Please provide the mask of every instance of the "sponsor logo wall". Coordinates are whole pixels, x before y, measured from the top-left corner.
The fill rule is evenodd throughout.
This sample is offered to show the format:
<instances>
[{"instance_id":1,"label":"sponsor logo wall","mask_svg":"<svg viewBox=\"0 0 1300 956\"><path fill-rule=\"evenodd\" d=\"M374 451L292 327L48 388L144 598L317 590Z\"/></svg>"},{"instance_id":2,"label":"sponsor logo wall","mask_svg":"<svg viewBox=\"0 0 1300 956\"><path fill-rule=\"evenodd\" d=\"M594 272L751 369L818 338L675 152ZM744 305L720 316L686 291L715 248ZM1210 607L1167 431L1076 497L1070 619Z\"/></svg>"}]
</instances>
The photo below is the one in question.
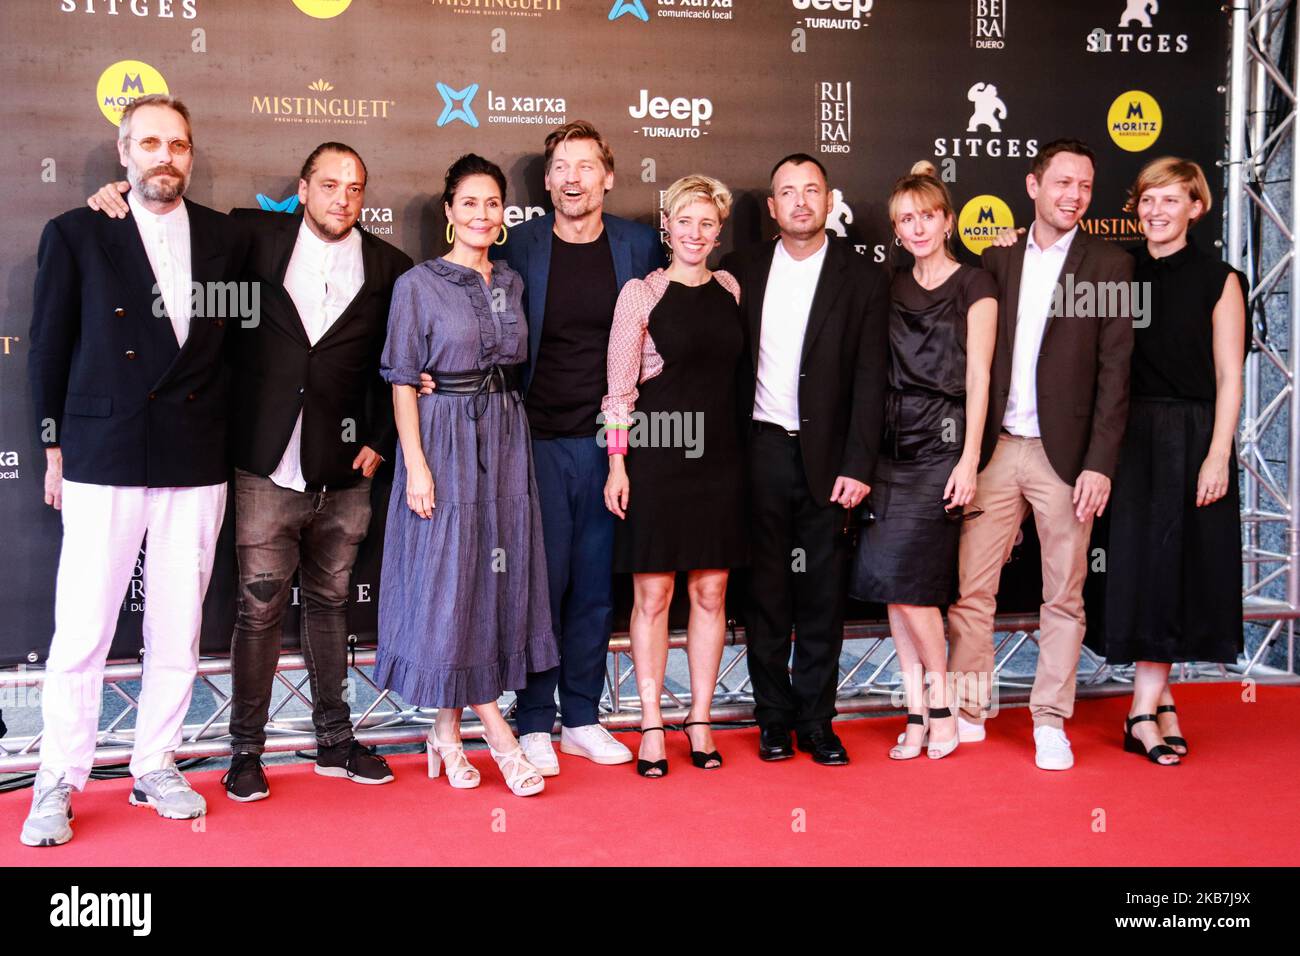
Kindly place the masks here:
<instances>
[{"instance_id":1,"label":"sponsor logo wall","mask_svg":"<svg viewBox=\"0 0 1300 956\"><path fill-rule=\"evenodd\" d=\"M959 250L973 261L997 226L1029 224L1033 210L1023 188L1028 165L1047 141L1079 135L1099 153L1094 199L1083 228L1107 239L1133 241L1133 218L1122 211L1125 188L1145 160L1168 153L1192 157L1212 173L1220 155L1227 21L1219 6L1171 0L374 0L10 0L0 5L0 39L8 62L17 62L0 159L9 234L0 254L0 526L9 559L0 593L0 666L43 658L51 633L60 517L41 504L44 463L31 418L25 367L37 241L46 220L80 204L102 183L123 178L111 128L132 98L160 91L184 98L193 115L196 150L190 199L223 210L244 205L297 214L297 173L308 151L326 139L350 143L365 157L370 178L360 225L421 260L443 253L441 183L449 162L471 149L499 162L509 178L507 224L515 225L549 210L540 153L547 130L569 119L590 119L604 132L616 155L616 184L606 203L609 212L657 225L660 194L675 178L694 171L717 175L738 194L721 252L774 235L763 201L771 164L789 152L809 152L827 165L834 194L828 229L850 241L870 261L897 262L884 206L891 184L917 160L929 159L949 183L959 214ZM379 547L388 486L376 482L376 522L355 572L351 625L363 642L372 639L379 592ZM234 570L229 521L205 616L204 648L227 649L233 618ZM138 647L144 584L125 603L113 655L130 658ZM1197 231L1216 236L1223 203Z\"/></svg>"}]
</instances>

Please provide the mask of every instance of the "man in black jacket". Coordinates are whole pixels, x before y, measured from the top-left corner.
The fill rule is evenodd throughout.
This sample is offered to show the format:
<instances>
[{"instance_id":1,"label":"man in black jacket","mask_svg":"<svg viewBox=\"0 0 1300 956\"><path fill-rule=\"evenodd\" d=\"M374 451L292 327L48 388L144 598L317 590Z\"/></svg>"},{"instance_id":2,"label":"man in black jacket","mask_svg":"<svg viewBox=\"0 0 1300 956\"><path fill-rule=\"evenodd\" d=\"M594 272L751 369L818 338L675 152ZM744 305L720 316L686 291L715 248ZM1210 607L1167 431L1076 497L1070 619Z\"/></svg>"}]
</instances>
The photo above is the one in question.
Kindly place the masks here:
<instances>
[{"instance_id":1,"label":"man in black jacket","mask_svg":"<svg viewBox=\"0 0 1300 956\"><path fill-rule=\"evenodd\" d=\"M245 255L240 232L227 217L183 198L194 160L189 111L170 96L145 96L124 109L117 146L132 186L129 217L115 221L79 208L51 220L41 236L30 341L29 374L40 440L46 449L45 503L62 510L64 530L56 588L55 631L46 664L40 769L21 839L28 846L53 846L71 840L71 791L83 789L91 769L96 743L103 672L122 602L146 535L143 675L131 763L131 804L151 806L165 818L186 819L205 814L206 805L173 764L196 674L201 615L226 502L228 468L226 433L229 382L225 340L240 319L228 314L210 314L208 292L234 290Z\"/></svg>"},{"instance_id":2,"label":"man in black jacket","mask_svg":"<svg viewBox=\"0 0 1300 956\"><path fill-rule=\"evenodd\" d=\"M751 594L747 624L748 664L761 731L760 758L773 761L794 756L789 731L796 730L800 747L822 765L846 764L848 756L831 727L842 639L848 515L867 495L880 440L888 357L888 284L883 271L855 253L849 242L829 237L824 228L832 201L823 166L812 156L794 153L774 167L768 209L780 228L780 239L730 254L721 265L740 279L748 332L748 376L740 402L750 414L751 540ZM797 634L791 675L791 626Z\"/></svg>"},{"instance_id":3,"label":"man in black jacket","mask_svg":"<svg viewBox=\"0 0 1300 956\"><path fill-rule=\"evenodd\" d=\"M347 673L347 601L350 576L371 518L370 479L396 442L390 390L378 374L392 290L397 277L413 266L409 256L356 226L364 202L366 167L354 148L329 141L318 146L305 161L299 179L300 216L237 208L231 218L247 227L250 246L246 275L260 288L260 321L241 324L232 341L235 371L233 449L239 589L236 625L232 641L231 768L224 780L229 798L242 803L266 798L270 791L261 762L283 623L296 571L299 575L302 611L301 644L308 667L318 748L316 773L376 785L394 779L385 760L354 740L345 692ZM116 185L103 188L92 203L115 215L123 208Z\"/></svg>"}]
</instances>

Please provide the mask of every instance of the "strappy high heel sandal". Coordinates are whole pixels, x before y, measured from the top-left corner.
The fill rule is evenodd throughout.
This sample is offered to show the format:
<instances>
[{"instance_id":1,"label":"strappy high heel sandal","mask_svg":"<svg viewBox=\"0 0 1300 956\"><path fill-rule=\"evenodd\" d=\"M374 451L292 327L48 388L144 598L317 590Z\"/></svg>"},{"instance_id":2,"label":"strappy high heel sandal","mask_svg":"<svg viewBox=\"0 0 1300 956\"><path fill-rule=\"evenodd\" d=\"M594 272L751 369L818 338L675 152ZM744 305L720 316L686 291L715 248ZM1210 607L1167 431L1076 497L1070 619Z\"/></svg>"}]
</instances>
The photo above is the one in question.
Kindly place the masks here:
<instances>
[{"instance_id":1,"label":"strappy high heel sandal","mask_svg":"<svg viewBox=\"0 0 1300 956\"><path fill-rule=\"evenodd\" d=\"M1165 744L1173 748L1181 747L1182 751L1174 750L1174 753L1180 757L1186 755L1188 751L1187 740L1180 736L1162 736ZM1161 705L1156 708L1156 714L1167 713L1176 713L1176 707L1173 705Z\"/></svg>"},{"instance_id":2,"label":"strappy high heel sandal","mask_svg":"<svg viewBox=\"0 0 1300 956\"><path fill-rule=\"evenodd\" d=\"M719 769L722 765L722 757L716 749L710 752L696 751L687 729L692 726L712 726L710 721L687 721L682 726L683 733L687 736L691 759L694 766L701 769ZM715 762L713 767L707 766L711 762Z\"/></svg>"},{"instance_id":3,"label":"strappy high heel sandal","mask_svg":"<svg viewBox=\"0 0 1300 956\"><path fill-rule=\"evenodd\" d=\"M930 742L927 738L927 754L930 759L941 759L952 753L959 744L959 734L954 726L954 734L948 741L940 742ZM930 708L928 712L930 720L952 717L950 708L943 708Z\"/></svg>"},{"instance_id":4,"label":"strappy high heel sandal","mask_svg":"<svg viewBox=\"0 0 1300 956\"><path fill-rule=\"evenodd\" d=\"M501 772L507 786L516 796L530 796L541 792L545 786L545 782L537 768L528 760L517 741L513 749L504 753L497 751L488 743L489 752ZM524 781L536 777L536 784L525 785Z\"/></svg>"},{"instance_id":5,"label":"strappy high heel sandal","mask_svg":"<svg viewBox=\"0 0 1300 956\"><path fill-rule=\"evenodd\" d=\"M902 760L917 758L928 741L928 725L925 717L921 714L909 713L905 722L909 725L921 725L924 729L921 745L905 745L906 731L898 736L897 745L890 750L888 754L891 759Z\"/></svg>"},{"instance_id":6,"label":"strappy high heel sandal","mask_svg":"<svg viewBox=\"0 0 1300 956\"><path fill-rule=\"evenodd\" d=\"M1170 747L1163 744L1158 744L1148 750L1143 743L1132 734L1132 727L1139 723L1148 721L1156 722L1156 714L1144 714L1126 718L1124 737L1124 751L1146 756L1150 761L1160 766L1177 766L1179 761L1164 762L1159 758L1169 756L1178 757L1177 753Z\"/></svg>"},{"instance_id":7,"label":"strappy high heel sandal","mask_svg":"<svg viewBox=\"0 0 1300 956\"><path fill-rule=\"evenodd\" d=\"M435 779L440 776L442 765L446 765L447 779L451 787L458 789L470 789L478 787L481 782L481 776L468 760L463 749L462 742L443 743L438 737L436 726L431 727L426 740L426 748L428 763L428 778Z\"/></svg>"},{"instance_id":8,"label":"strappy high heel sandal","mask_svg":"<svg viewBox=\"0 0 1300 956\"><path fill-rule=\"evenodd\" d=\"M637 773L644 777L652 779L663 778L668 772L668 762L666 758L655 761L644 760L638 757L636 768ZM642 728L638 731L643 735L656 730L666 734L662 726ZM651 772L658 771L658 773Z\"/></svg>"}]
</instances>

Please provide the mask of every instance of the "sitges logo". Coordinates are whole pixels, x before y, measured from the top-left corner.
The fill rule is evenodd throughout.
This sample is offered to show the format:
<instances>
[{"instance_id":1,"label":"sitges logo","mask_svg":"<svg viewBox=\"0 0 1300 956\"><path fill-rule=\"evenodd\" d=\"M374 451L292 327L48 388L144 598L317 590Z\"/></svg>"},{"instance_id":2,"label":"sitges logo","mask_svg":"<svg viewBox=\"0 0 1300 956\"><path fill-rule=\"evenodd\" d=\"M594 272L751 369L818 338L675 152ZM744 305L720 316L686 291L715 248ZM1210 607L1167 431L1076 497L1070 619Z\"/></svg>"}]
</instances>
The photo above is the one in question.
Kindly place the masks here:
<instances>
[{"instance_id":1,"label":"sitges logo","mask_svg":"<svg viewBox=\"0 0 1300 956\"><path fill-rule=\"evenodd\" d=\"M713 105L710 99L702 97L677 97L651 96L648 90L640 89L638 102L628 108L629 115L636 119L677 121L672 125L646 125L639 127L637 131L650 138L696 138L708 134L708 130L700 127L710 125L713 112Z\"/></svg>"},{"instance_id":2,"label":"sitges logo","mask_svg":"<svg viewBox=\"0 0 1300 956\"><path fill-rule=\"evenodd\" d=\"M1035 157L1038 152L1038 140L993 136L968 135L959 137L934 139L935 157L983 157L998 158ZM966 97L973 107L966 129L967 134L993 133L1000 134L1009 115L1009 109L996 84L981 81L975 83L967 90Z\"/></svg>"},{"instance_id":3,"label":"sitges logo","mask_svg":"<svg viewBox=\"0 0 1300 956\"><path fill-rule=\"evenodd\" d=\"M994 195L985 194L973 197L962 208L958 217L959 236L966 248L974 254L979 255L988 247L999 232L1004 229L1014 229L1015 225L1013 216L1009 207L1002 199Z\"/></svg>"},{"instance_id":4,"label":"sitges logo","mask_svg":"<svg viewBox=\"0 0 1300 956\"><path fill-rule=\"evenodd\" d=\"M840 29L857 30L863 28L865 19L871 16L875 0L791 0L794 9L805 15L800 22L806 27L817 29ZM817 14L831 14L823 17Z\"/></svg>"},{"instance_id":5,"label":"sitges logo","mask_svg":"<svg viewBox=\"0 0 1300 956\"><path fill-rule=\"evenodd\" d=\"M322 77L306 85L306 95L252 95L250 114L272 117L276 123L343 125L367 125L372 121L388 119L391 108L395 105L394 100L354 98L335 95L335 85Z\"/></svg>"},{"instance_id":6,"label":"sitges logo","mask_svg":"<svg viewBox=\"0 0 1300 956\"><path fill-rule=\"evenodd\" d=\"M60 10L65 13L104 14L112 16L128 14L138 17L148 17L153 16L163 19L179 16L184 19L196 19L198 0L60 0Z\"/></svg>"},{"instance_id":7,"label":"sitges logo","mask_svg":"<svg viewBox=\"0 0 1300 956\"><path fill-rule=\"evenodd\" d=\"M1189 48L1189 36L1185 33L1175 34L1155 31L1155 17L1160 11L1159 0L1112 0L1116 9L1122 8L1118 18L1118 30L1112 31L1099 26L1087 35L1085 50L1090 53L1186 53Z\"/></svg>"},{"instance_id":8,"label":"sitges logo","mask_svg":"<svg viewBox=\"0 0 1300 956\"><path fill-rule=\"evenodd\" d=\"M96 93L98 105L106 119L115 126L120 124L122 113L126 106L139 97L156 94L169 94L169 89L163 76L152 65L136 60L122 60L112 64L102 72L97 82Z\"/></svg>"}]
</instances>

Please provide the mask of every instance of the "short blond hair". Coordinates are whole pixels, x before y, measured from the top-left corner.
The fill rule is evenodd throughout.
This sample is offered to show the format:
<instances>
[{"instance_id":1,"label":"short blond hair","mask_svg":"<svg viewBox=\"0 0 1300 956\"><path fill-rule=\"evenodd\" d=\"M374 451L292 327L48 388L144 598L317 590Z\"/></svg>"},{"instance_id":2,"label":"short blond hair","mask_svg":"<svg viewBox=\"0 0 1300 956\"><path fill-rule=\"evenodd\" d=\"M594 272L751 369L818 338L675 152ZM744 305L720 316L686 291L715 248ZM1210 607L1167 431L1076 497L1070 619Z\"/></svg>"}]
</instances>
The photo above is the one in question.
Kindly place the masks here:
<instances>
[{"instance_id":1,"label":"short blond hair","mask_svg":"<svg viewBox=\"0 0 1300 956\"><path fill-rule=\"evenodd\" d=\"M732 195L727 186L717 179L699 174L692 174L679 179L669 186L665 193L663 204L664 215L671 220L683 207L697 201L711 202L718 211L720 220L724 220L728 217L732 204Z\"/></svg>"},{"instance_id":2,"label":"short blond hair","mask_svg":"<svg viewBox=\"0 0 1300 956\"><path fill-rule=\"evenodd\" d=\"M1185 185L1191 201L1200 201L1203 205L1201 215L1190 221L1195 222L1204 217L1211 210L1212 198L1208 183L1202 168L1195 162L1175 157L1167 156L1152 160L1143 167L1129 189L1124 211L1134 213L1142 196L1147 190L1178 184Z\"/></svg>"},{"instance_id":3,"label":"short blond hair","mask_svg":"<svg viewBox=\"0 0 1300 956\"><path fill-rule=\"evenodd\" d=\"M169 108L180 115L185 124L187 138L193 143L193 136L189 110L181 100L166 94L149 94L135 99L124 108L119 123L119 141L125 141L130 137L133 118L136 111L143 107L153 106Z\"/></svg>"}]
</instances>

